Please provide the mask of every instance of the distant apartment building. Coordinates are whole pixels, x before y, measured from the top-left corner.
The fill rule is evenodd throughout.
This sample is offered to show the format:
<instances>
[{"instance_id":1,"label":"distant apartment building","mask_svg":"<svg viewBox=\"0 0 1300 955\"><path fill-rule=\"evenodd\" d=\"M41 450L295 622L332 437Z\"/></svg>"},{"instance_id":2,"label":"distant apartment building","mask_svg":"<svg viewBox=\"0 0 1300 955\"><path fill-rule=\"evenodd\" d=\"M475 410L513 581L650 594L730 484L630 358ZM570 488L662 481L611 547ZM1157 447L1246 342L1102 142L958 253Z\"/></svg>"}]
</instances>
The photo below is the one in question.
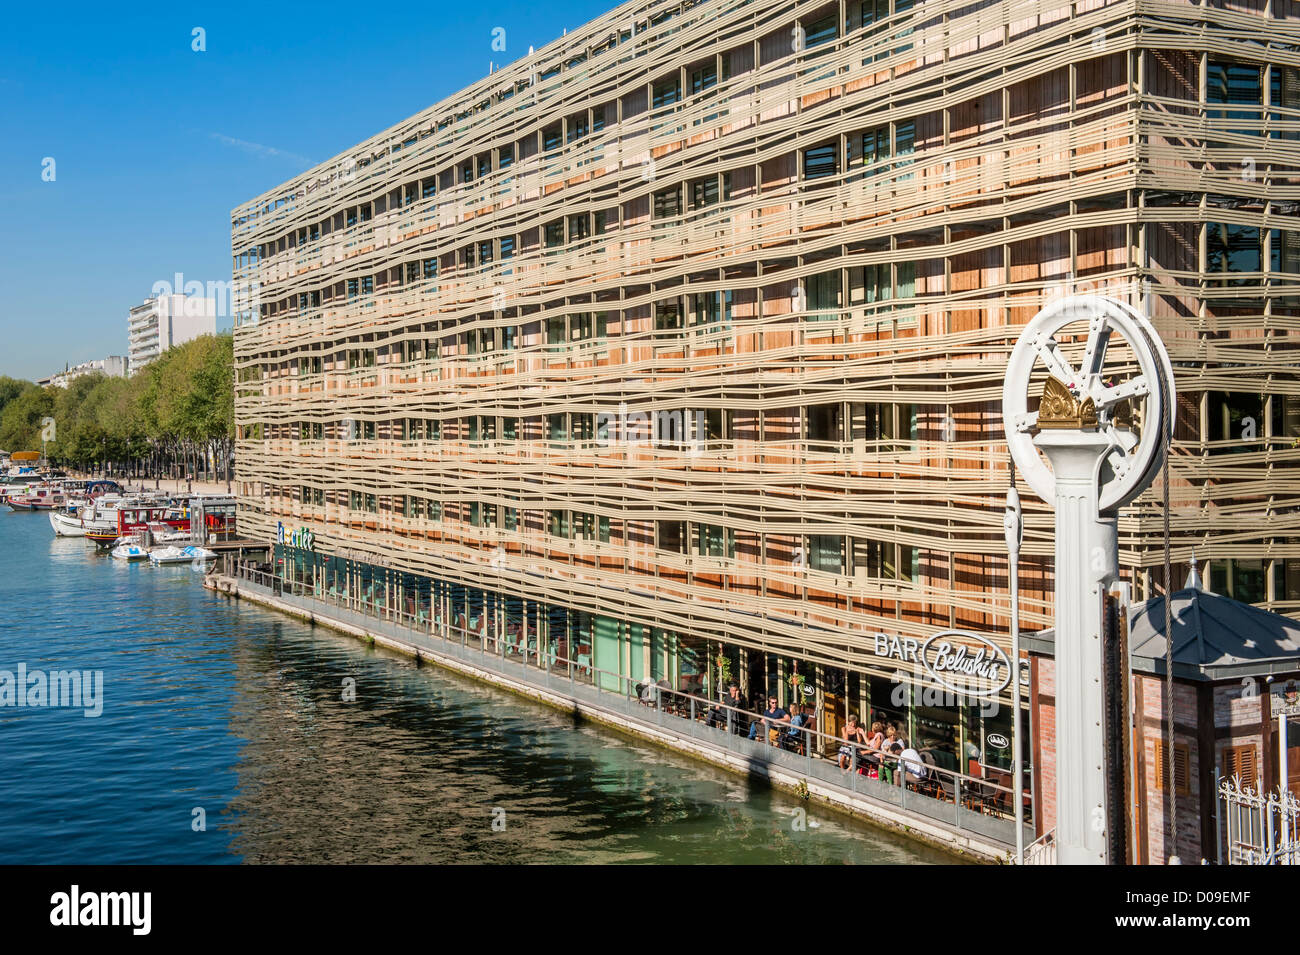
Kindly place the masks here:
<instances>
[{"instance_id":1,"label":"distant apartment building","mask_svg":"<svg viewBox=\"0 0 1300 955\"><path fill-rule=\"evenodd\" d=\"M70 382L85 375L99 373L109 377L126 377L129 373L129 360L124 356L108 356L104 358L83 362L77 365L68 367L63 371L39 380L38 384L45 386L67 387Z\"/></svg>"},{"instance_id":2,"label":"distant apartment building","mask_svg":"<svg viewBox=\"0 0 1300 955\"><path fill-rule=\"evenodd\" d=\"M128 353L130 369L133 373L168 349L206 334L216 334L216 299L183 294L170 294L150 298L130 310L128 324Z\"/></svg>"},{"instance_id":3,"label":"distant apartment building","mask_svg":"<svg viewBox=\"0 0 1300 955\"><path fill-rule=\"evenodd\" d=\"M235 360L241 526L275 545L279 572L325 594L471 634L516 634L537 667L569 660L577 672L714 692L728 673L746 693L815 701L822 730L839 734L849 713L895 722L955 766L972 741L987 761L1009 766L1010 706L993 714L925 696L922 648L942 631L971 631L1008 650L1009 596L1002 512L1011 475L1000 404L1008 351L1028 320L1057 296L1098 290L1147 313L1172 354L1179 389L1172 469L1174 579L1182 581L1195 554L1217 592L1292 615L1300 612L1300 381L1295 351L1300 320L1300 9L1293 3L929 0L681 0L629 3L233 211L234 283L259 292L236 305ZM1022 484L1027 522L1018 618L1028 631L1053 624L1052 515ZM1163 535L1158 483L1121 517L1120 563L1139 600L1160 591Z\"/></svg>"}]
</instances>

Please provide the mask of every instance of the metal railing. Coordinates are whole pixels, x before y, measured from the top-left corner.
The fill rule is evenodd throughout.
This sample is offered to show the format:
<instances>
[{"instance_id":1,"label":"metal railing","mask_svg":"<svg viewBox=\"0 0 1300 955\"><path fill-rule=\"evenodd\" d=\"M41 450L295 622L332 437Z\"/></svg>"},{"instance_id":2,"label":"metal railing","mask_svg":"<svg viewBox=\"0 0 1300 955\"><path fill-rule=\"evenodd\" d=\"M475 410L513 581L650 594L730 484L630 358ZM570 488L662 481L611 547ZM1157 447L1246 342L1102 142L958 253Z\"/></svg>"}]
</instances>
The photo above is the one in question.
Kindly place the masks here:
<instances>
[{"instance_id":1,"label":"metal railing","mask_svg":"<svg viewBox=\"0 0 1300 955\"><path fill-rule=\"evenodd\" d=\"M1053 828L1025 847L1023 865L1057 865L1057 853L1055 839L1056 828Z\"/></svg>"},{"instance_id":2,"label":"metal railing","mask_svg":"<svg viewBox=\"0 0 1300 955\"><path fill-rule=\"evenodd\" d=\"M539 643L536 629L511 621L504 626L484 608L472 622L461 612L444 621L436 607L408 612L362 594L337 592L281 577L265 567L223 556L222 571L299 605L303 609L393 637L417 648L445 654L542 689L562 689L568 695L619 714L630 721L663 728L742 757L755 766L774 767L818 783L838 793L919 815L940 825L1008 847L1015 845L1013 794L1008 771L989 767L990 776L973 776L933 764L922 750L920 761L906 760L823 732L812 725L795 727L741 707L648 680L639 680L594 666L591 651L570 651L567 639Z\"/></svg>"},{"instance_id":3,"label":"metal railing","mask_svg":"<svg viewBox=\"0 0 1300 955\"><path fill-rule=\"evenodd\" d=\"M1263 793L1242 785L1240 777L1220 778L1217 794L1222 806L1219 861L1232 865L1294 865L1300 855L1300 800L1288 790L1280 788L1275 792Z\"/></svg>"}]
</instances>

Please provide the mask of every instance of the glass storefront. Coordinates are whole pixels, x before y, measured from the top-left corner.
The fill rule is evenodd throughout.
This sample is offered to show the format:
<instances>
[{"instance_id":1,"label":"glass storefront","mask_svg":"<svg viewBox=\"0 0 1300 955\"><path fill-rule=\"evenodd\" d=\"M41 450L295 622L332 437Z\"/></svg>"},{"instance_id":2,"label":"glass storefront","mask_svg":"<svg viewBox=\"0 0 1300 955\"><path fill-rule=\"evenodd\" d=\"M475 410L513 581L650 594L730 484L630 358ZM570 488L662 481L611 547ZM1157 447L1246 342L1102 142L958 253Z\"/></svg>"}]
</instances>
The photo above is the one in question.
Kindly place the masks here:
<instances>
[{"instance_id":1,"label":"glass storefront","mask_svg":"<svg viewBox=\"0 0 1300 955\"><path fill-rule=\"evenodd\" d=\"M941 769L1009 784L1013 737L1010 707L996 700L963 697L935 685L918 685L906 674L852 670L694 637L609 616L477 589L358 561L276 545L273 556L280 574L318 596L376 616L399 617L405 624L458 635L523 656L540 666L569 670L574 677L611 692L632 692L647 680L680 692L715 699L725 688L720 675L738 683L747 708L759 713L772 696L787 710L796 702L816 707L816 729L830 737L841 738L847 718L853 715L868 733L873 723L895 728L898 740ZM1029 768L1029 721L1026 713L1020 724L1024 763ZM838 746L834 739L823 739L823 755L833 755Z\"/></svg>"}]
</instances>

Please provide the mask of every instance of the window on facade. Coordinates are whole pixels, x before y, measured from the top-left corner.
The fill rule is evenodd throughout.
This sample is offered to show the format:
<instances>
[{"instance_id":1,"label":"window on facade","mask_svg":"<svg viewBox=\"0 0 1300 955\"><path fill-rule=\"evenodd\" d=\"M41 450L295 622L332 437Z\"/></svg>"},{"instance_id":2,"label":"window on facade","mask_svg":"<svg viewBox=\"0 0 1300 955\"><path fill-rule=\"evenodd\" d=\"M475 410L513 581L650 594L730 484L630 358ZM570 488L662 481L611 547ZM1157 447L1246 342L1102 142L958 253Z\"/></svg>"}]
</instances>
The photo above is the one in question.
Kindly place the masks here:
<instances>
[{"instance_id":1,"label":"window on facade","mask_svg":"<svg viewBox=\"0 0 1300 955\"><path fill-rule=\"evenodd\" d=\"M718 176L710 176L705 178L693 181L690 185L691 210L700 210L719 203L721 193Z\"/></svg>"},{"instance_id":2,"label":"window on facade","mask_svg":"<svg viewBox=\"0 0 1300 955\"><path fill-rule=\"evenodd\" d=\"M727 439L730 429L732 411L722 409L712 408L699 410L696 417L697 439L708 443L723 441Z\"/></svg>"},{"instance_id":3,"label":"window on facade","mask_svg":"<svg viewBox=\"0 0 1300 955\"><path fill-rule=\"evenodd\" d=\"M546 248L553 249L563 246L564 242L564 221L559 221L547 224L544 228L544 240Z\"/></svg>"},{"instance_id":4,"label":"window on facade","mask_svg":"<svg viewBox=\"0 0 1300 955\"><path fill-rule=\"evenodd\" d=\"M547 430L548 440L552 443L552 447L562 448L567 441L569 435L566 417L565 413L555 413L547 415Z\"/></svg>"},{"instance_id":5,"label":"window on facade","mask_svg":"<svg viewBox=\"0 0 1300 955\"><path fill-rule=\"evenodd\" d=\"M1224 442L1223 446L1210 449L1210 453L1238 453L1259 451L1259 442L1264 439L1264 404L1262 396L1256 394L1232 392L1210 392L1206 399L1206 422L1207 440L1213 442Z\"/></svg>"},{"instance_id":6,"label":"window on facade","mask_svg":"<svg viewBox=\"0 0 1300 955\"><path fill-rule=\"evenodd\" d=\"M566 316L552 316L546 319L546 330L548 350L553 351L562 351L568 341L567 330L567 321Z\"/></svg>"},{"instance_id":7,"label":"window on facade","mask_svg":"<svg viewBox=\"0 0 1300 955\"><path fill-rule=\"evenodd\" d=\"M680 303L677 299L655 303L655 331L674 331L682 328L682 317Z\"/></svg>"},{"instance_id":8,"label":"window on facade","mask_svg":"<svg viewBox=\"0 0 1300 955\"><path fill-rule=\"evenodd\" d=\"M710 331L730 329L732 313L732 292L728 290L718 292L696 293L691 296L694 328L697 334L704 334Z\"/></svg>"},{"instance_id":9,"label":"window on facade","mask_svg":"<svg viewBox=\"0 0 1300 955\"><path fill-rule=\"evenodd\" d=\"M656 546L661 550L673 553L686 553L686 525L684 521L656 521Z\"/></svg>"},{"instance_id":10,"label":"window on facade","mask_svg":"<svg viewBox=\"0 0 1300 955\"><path fill-rule=\"evenodd\" d=\"M1207 64L1206 81L1206 102L1212 106L1206 110L1210 120L1246 121L1235 125L1229 131L1237 134L1250 135L1259 135L1258 123L1261 118L1263 100L1263 66L1257 63L1242 63L1220 60L1209 60Z\"/></svg>"},{"instance_id":11,"label":"window on facade","mask_svg":"<svg viewBox=\"0 0 1300 955\"><path fill-rule=\"evenodd\" d=\"M500 257L503 261L514 257L515 250L515 236L506 236L499 239Z\"/></svg>"},{"instance_id":12,"label":"window on facade","mask_svg":"<svg viewBox=\"0 0 1300 955\"><path fill-rule=\"evenodd\" d=\"M1254 743L1223 747L1220 762L1222 776L1229 779L1238 777L1242 786L1253 789L1257 788L1259 771L1258 766L1258 750Z\"/></svg>"},{"instance_id":13,"label":"window on facade","mask_svg":"<svg viewBox=\"0 0 1300 955\"><path fill-rule=\"evenodd\" d=\"M814 180L835 175L838 171L838 142L831 142L820 146L809 148L804 151L803 164L803 176L805 180Z\"/></svg>"},{"instance_id":14,"label":"window on facade","mask_svg":"<svg viewBox=\"0 0 1300 955\"><path fill-rule=\"evenodd\" d=\"M809 535L806 540L806 558L808 569L826 573L843 574L844 546L844 537L836 535Z\"/></svg>"},{"instance_id":15,"label":"window on facade","mask_svg":"<svg viewBox=\"0 0 1300 955\"><path fill-rule=\"evenodd\" d=\"M654 84L652 104L654 109L662 108L678 102L681 97L680 79L674 76Z\"/></svg>"},{"instance_id":16,"label":"window on facade","mask_svg":"<svg viewBox=\"0 0 1300 955\"><path fill-rule=\"evenodd\" d=\"M568 120L568 128L567 141L571 143L588 135L590 131L590 122L586 113L581 113L575 115Z\"/></svg>"},{"instance_id":17,"label":"window on facade","mask_svg":"<svg viewBox=\"0 0 1300 955\"><path fill-rule=\"evenodd\" d=\"M807 276L804 281L807 304L807 321L831 321L838 317L841 300L841 274L839 270Z\"/></svg>"},{"instance_id":18,"label":"window on facade","mask_svg":"<svg viewBox=\"0 0 1300 955\"><path fill-rule=\"evenodd\" d=\"M1240 286L1250 284L1252 280L1244 278L1230 278L1231 273L1257 273L1262 271L1262 254L1261 231L1258 227L1244 226L1221 223L1209 223L1206 227L1206 272L1216 277L1220 285Z\"/></svg>"},{"instance_id":19,"label":"window on facade","mask_svg":"<svg viewBox=\"0 0 1300 955\"><path fill-rule=\"evenodd\" d=\"M1246 603L1261 603L1267 601L1267 564L1262 560L1214 558L1209 562L1209 585L1212 592Z\"/></svg>"},{"instance_id":20,"label":"window on facade","mask_svg":"<svg viewBox=\"0 0 1300 955\"><path fill-rule=\"evenodd\" d=\"M807 439L810 450L817 453L832 453L840 451L843 438L843 428L844 406L838 403L828 404L808 405L805 412Z\"/></svg>"},{"instance_id":21,"label":"window on facade","mask_svg":"<svg viewBox=\"0 0 1300 955\"><path fill-rule=\"evenodd\" d=\"M587 239L590 235L590 220L587 214L571 215L568 219L569 227L568 241L579 241Z\"/></svg>"},{"instance_id":22,"label":"window on facade","mask_svg":"<svg viewBox=\"0 0 1300 955\"><path fill-rule=\"evenodd\" d=\"M542 147L543 151L550 151L559 148L562 143L561 125L557 123L542 131Z\"/></svg>"},{"instance_id":23,"label":"window on facade","mask_svg":"<svg viewBox=\"0 0 1300 955\"><path fill-rule=\"evenodd\" d=\"M867 402L853 402L848 405L846 440L865 441L867 453L903 452L913 448L918 438L918 410L916 405L908 403L902 404Z\"/></svg>"},{"instance_id":24,"label":"window on facade","mask_svg":"<svg viewBox=\"0 0 1300 955\"><path fill-rule=\"evenodd\" d=\"M704 557L727 558L735 559L735 547L734 536L722 525L701 523L695 525L696 535L696 553Z\"/></svg>"},{"instance_id":25,"label":"window on facade","mask_svg":"<svg viewBox=\"0 0 1300 955\"><path fill-rule=\"evenodd\" d=\"M703 92L717 85L718 79L718 72L716 63L708 63L694 69L690 74L690 90L693 95Z\"/></svg>"},{"instance_id":26,"label":"window on facade","mask_svg":"<svg viewBox=\"0 0 1300 955\"><path fill-rule=\"evenodd\" d=\"M805 48L810 50L834 41L838 34L838 16L833 14L822 19L809 24L805 26Z\"/></svg>"},{"instance_id":27,"label":"window on facade","mask_svg":"<svg viewBox=\"0 0 1300 955\"><path fill-rule=\"evenodd\" d=\"M664 219L676 217L681 214L681 195L679 186L659 191L654 194L653 201L653 215L655 219Z\"/></svg>"},{"instance_id":28,"label":"window on facade","mask_svg":"<svg viewBox=\"0 0 1300 955\"><path fill-rule=\"evenodd\" d=\"M503 170L512 165L514 158L514 148L512 144L498 148L498 168Z\"/></svg>"},{"instance_id":29,"label":"window on facade","mask_svg":"<svg viewBox=\"0 0 1300 955\"><path fill-rule=\"evenodd\" d=\"M552 536L567 539L571 538L570 516L568 510L558 509L550 509L549 514L549 532Z\"/></svg>"},{"instance_id":30,"label":"window on facade","mask_svg":"<svg viewBox=\"0 0 1300 955\"><path fill-rule=\"evenodd\" d=\"M1173 747L1173 775L1174 787L1178 794L1190 794L1190 749L1186 744L1175 743ZM1167 791L1171 788L1169 781L1169 763L1165 740L1157 739L1153 741L1153 766L1155 778L1155 788L1159 791Z\"/></svg>"}]
</instances>

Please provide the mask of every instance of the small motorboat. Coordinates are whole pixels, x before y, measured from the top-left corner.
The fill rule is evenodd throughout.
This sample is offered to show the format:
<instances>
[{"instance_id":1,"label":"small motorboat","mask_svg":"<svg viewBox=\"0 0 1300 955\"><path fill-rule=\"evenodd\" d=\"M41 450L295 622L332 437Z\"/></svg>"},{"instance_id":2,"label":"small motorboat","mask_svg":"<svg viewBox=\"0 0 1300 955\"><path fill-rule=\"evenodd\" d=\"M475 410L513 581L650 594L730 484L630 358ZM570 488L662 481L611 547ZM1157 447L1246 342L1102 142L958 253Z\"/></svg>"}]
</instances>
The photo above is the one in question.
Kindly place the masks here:
<instances>
[{"instance_id":1,"label":"small motorboat","mask_svg":"<svg viewBox=\"0 0 1300 955\"><path fill-rule=\"evenodd\" d=\"M85 537L86 531L79 517L64 510L50 510L48 514L51 525L56 535L62 537Z\"/></svg>"},{"instance_id":2,"label":"small motorboat","mask_svg":"<svg viewBox=\"0 0 1300 955\"><path fill-rule=\"evenodd\" d=\"M134 561L147 559L150 556L148 551L144 547L134 541L121 543L114 547L111 551L111 556L118 559L129 561Z\"/></svg>"},{"instance_id":3,"label":"small motorboat","mask_svg":"<svg viewBox=\"0 0 1300 955\"><path fill-rule=\"evenodd\" d=\"M201 547L191 545L184 547L171 546L158 548L149 553L149 561L156 565L162 564L199 563L211 560L217 556L215 552Z\"/></svg>"}]
</instances>

